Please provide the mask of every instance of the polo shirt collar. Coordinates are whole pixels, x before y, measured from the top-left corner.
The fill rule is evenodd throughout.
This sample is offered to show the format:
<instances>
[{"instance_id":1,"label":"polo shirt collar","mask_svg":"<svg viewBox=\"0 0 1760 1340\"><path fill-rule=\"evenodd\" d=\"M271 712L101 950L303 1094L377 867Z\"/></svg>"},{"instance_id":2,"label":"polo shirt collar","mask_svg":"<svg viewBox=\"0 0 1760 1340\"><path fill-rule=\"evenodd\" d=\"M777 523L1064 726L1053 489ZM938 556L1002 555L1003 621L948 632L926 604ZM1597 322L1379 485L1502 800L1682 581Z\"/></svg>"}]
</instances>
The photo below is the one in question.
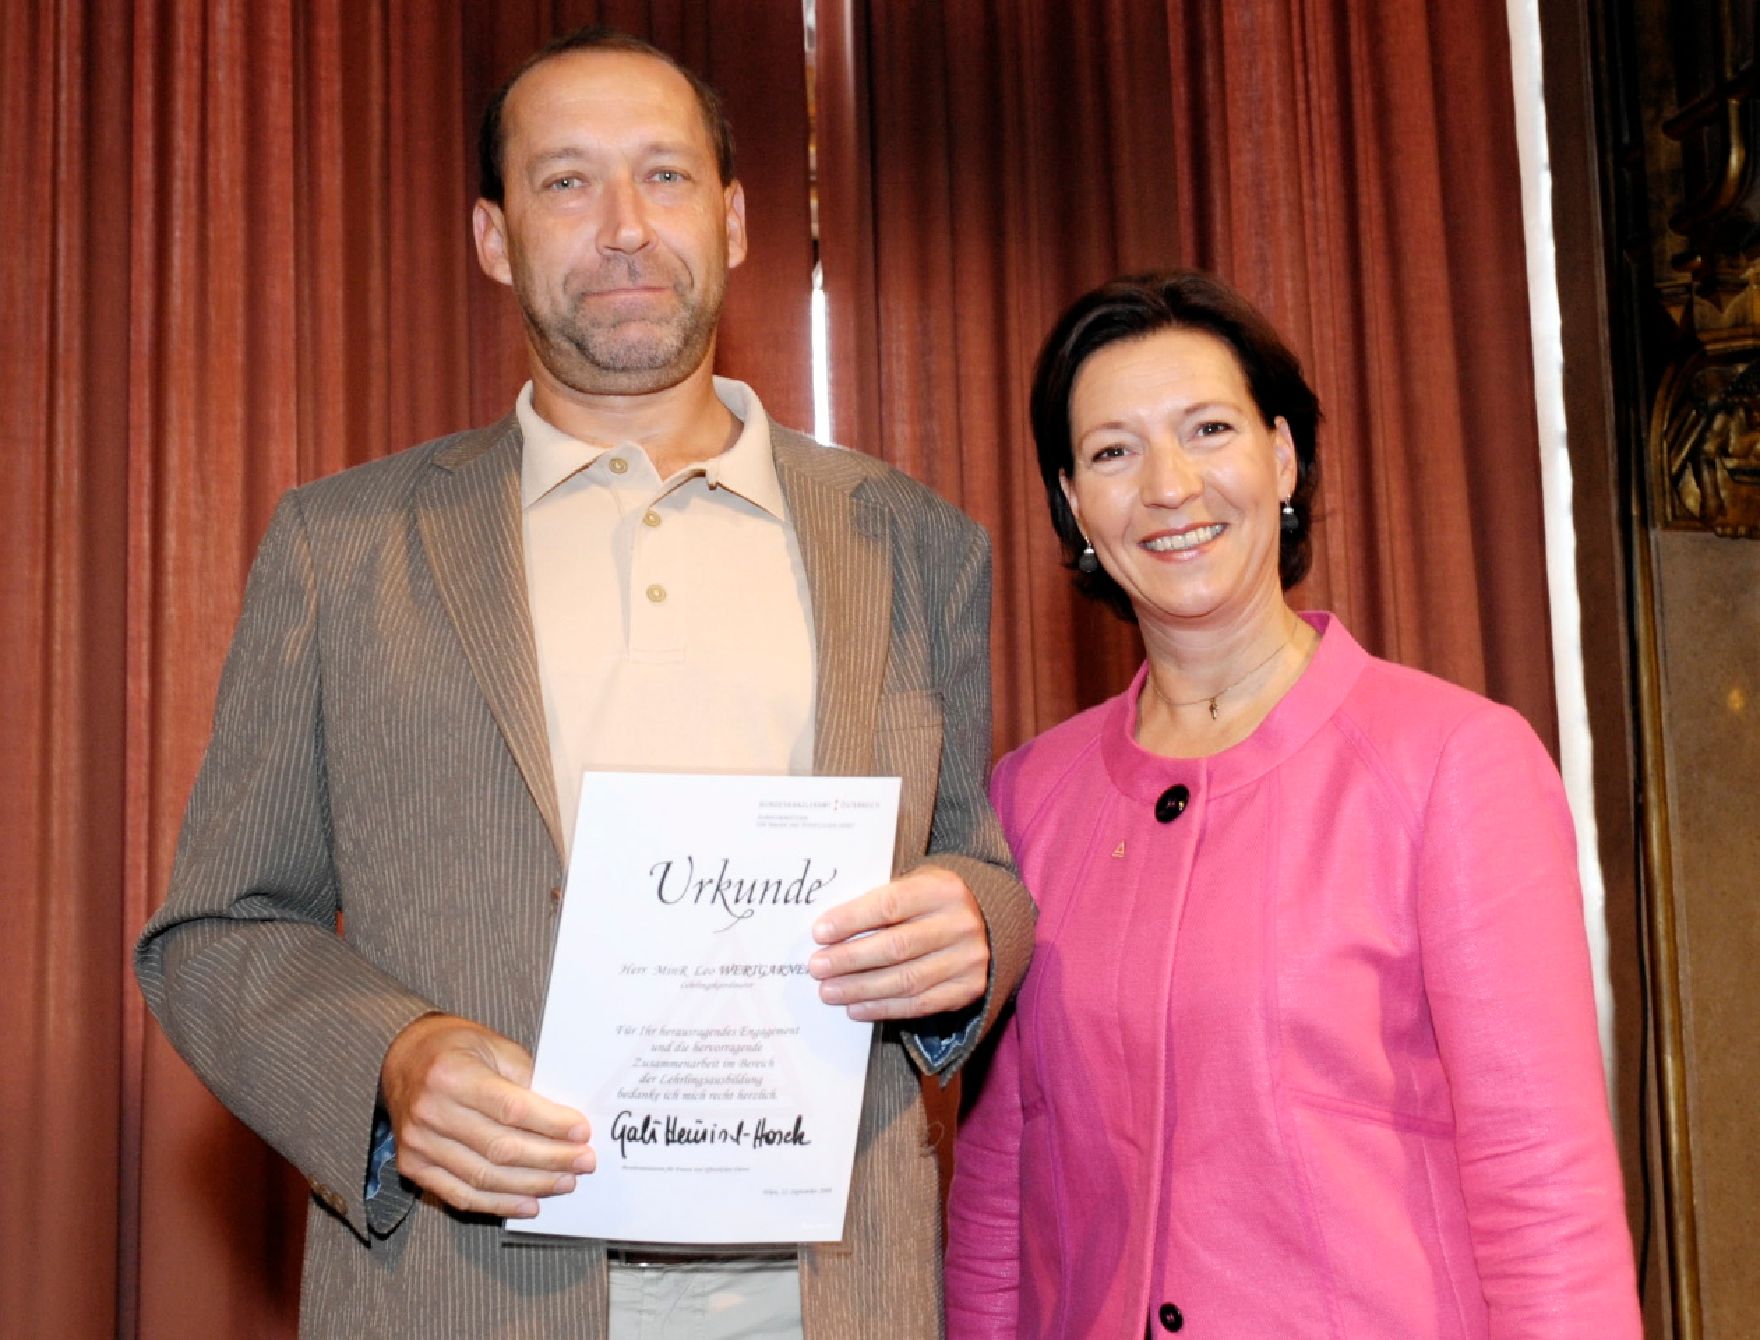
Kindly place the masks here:
<instances>
[{"instance_id":1,"label":"polo shirt collar","mask_svg":"<svg viewBox=\"0 0 1760 1340\"><path fill-rule=\"evenodd\" d=\"M714 377L714 393L743 426L734 443L720 454L682 472L685 478L701 474L711 488L725 488L780 520L786 518L786 505L776 472L767 415L751 386L733 379ZM523 437L521 468L522 505L528 508L566 480L588 467L608 452L626 446L639 454L640 448L632 443L588 443L574 438L543 418L532 406L533 385L529 380L519 394L514 411Z\"/></svg>"}]
</instances>

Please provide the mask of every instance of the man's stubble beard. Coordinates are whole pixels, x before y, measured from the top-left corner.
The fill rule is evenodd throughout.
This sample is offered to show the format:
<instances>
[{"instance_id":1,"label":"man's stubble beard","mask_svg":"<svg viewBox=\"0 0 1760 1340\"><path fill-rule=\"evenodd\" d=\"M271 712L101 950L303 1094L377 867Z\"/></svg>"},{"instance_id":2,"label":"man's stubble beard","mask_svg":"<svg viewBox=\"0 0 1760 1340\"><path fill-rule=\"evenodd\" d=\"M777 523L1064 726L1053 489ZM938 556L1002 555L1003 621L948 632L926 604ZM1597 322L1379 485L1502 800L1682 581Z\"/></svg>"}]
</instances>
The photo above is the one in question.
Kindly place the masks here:
<instances>
[{"instance_id":1,"label":"man's stubble beard","mask_svg":"<svg viewBox=\"0 0 1760 1340\"><path fill-rule=\"evenodd\" d=\"M561 312L544 312L529 274L520 274L515 287L529 339L546 370L566 387L582 394L643 394L664 390L681 382L701 365L713 344L725 293L726 268L717 267L702 291L694 295L675 280L669 285L678 300L676 309L669 317L612 318L595 321L582 319L587 296L567 298ZM653 277L633 273L628 278L636 283Z\"/></svg>"}]
</instances>

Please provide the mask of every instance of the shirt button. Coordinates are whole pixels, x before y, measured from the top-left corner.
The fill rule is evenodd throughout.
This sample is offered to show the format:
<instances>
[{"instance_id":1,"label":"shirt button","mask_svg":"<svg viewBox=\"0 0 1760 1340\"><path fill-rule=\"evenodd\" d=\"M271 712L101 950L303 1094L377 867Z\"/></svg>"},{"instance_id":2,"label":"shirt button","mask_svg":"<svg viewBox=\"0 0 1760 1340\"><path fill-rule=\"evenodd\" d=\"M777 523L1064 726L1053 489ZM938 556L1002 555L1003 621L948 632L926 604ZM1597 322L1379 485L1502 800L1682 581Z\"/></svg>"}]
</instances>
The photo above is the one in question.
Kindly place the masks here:
<instances>
[{"instance_id":1,"label":"shirt button","mask_svg":"<svg viewBox=\"0 0 1760 1340\"><path fill-rule=\"evenodd\" d=\"M663 603L667 598L667 591L662 585L654 584L646 587L646 596L651 603L658 604Z\"/></svg>"},{"instance_id":2,"label":"shirt button","mask_svg":"<svg viewBox=\"0 0 1760 1340\"><path fill-rule=\"evenodd\" d=\"M627 460L621 457L614 457L609 461L608 468L612 473L619 475L626 473L629 467Z\"/></svg>"},{"instance_id":3,"label":"shirt button","mask_svg":"<svg viewBox=\"0 0 1760 1340\"><path fill-rule=\"evenodd\" d=\"M1158 1319L1162 1327L1169 1332L1177 1332L1183 1328L1183 1315L1178 1307L1169 1302L1161 1305L1158 1311Z\"/></svg>"},{"instance_id":4,"label":"shirt button","mask_svg":"<svg viewBox=\"0 0 1760 1340\"><path fill-rule=\"evenodd\" d=\"M653 510L648 510L643 517L643 524L651 528L660 527L662 518L658 512Z\"/></svg>"}]
</instances>

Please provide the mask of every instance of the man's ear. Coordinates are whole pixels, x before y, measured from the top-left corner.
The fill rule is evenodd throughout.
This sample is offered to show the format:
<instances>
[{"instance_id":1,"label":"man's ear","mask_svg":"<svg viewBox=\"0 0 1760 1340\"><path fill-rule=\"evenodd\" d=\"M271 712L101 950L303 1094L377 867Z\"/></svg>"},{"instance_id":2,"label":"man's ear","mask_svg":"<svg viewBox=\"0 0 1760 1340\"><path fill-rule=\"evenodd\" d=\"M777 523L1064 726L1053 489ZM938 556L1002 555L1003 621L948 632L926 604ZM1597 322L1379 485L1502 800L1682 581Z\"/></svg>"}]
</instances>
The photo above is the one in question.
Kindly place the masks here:
<instances>
[{"instance_id":1,"label":"man's ear","mask_svg":"<svg viewBox=\"0 0 1760 1340\"><path fill-rule=\"evenodd\" d=\"M507 246L505 218L501 208L489 200L478 198L472 212L472 225L477 257L482 270L492 279L504 285L512 285L512 275Z\"/></svg>"},{"instance_id":2,"label":"man's ear","mask_svg":"<svg viewBox=\"0 0 1760 1340\"><path fill-rule=\"evenodd\" d=\"M747 255L747 241L745 203L742 184L735 179L724 191L727 256L727 265L730 270L741 264Z\"/></svg>"}]
</instances>

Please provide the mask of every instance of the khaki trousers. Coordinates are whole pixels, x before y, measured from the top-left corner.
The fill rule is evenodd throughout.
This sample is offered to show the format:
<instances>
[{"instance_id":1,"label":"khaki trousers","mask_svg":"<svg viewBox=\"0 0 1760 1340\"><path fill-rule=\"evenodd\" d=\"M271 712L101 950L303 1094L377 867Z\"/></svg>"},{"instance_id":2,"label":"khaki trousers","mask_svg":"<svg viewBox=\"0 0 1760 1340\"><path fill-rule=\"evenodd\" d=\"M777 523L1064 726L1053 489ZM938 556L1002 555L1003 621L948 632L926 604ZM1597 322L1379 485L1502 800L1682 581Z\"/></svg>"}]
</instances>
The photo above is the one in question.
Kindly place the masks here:
<instances>
[{"instance_id":1,"label":"khaki trousers","mask_svg":"<svg viewBox=\"0 0 1760 1340\"><path fill-rule=\"evenodd\" d=\"M668 1266L632 1266L613 1263L610 1272L610 1340L801 1340L803 1334L798 1269L793 1261L773 1262L722 1262Z\"/></svg>"}]
</instances>

